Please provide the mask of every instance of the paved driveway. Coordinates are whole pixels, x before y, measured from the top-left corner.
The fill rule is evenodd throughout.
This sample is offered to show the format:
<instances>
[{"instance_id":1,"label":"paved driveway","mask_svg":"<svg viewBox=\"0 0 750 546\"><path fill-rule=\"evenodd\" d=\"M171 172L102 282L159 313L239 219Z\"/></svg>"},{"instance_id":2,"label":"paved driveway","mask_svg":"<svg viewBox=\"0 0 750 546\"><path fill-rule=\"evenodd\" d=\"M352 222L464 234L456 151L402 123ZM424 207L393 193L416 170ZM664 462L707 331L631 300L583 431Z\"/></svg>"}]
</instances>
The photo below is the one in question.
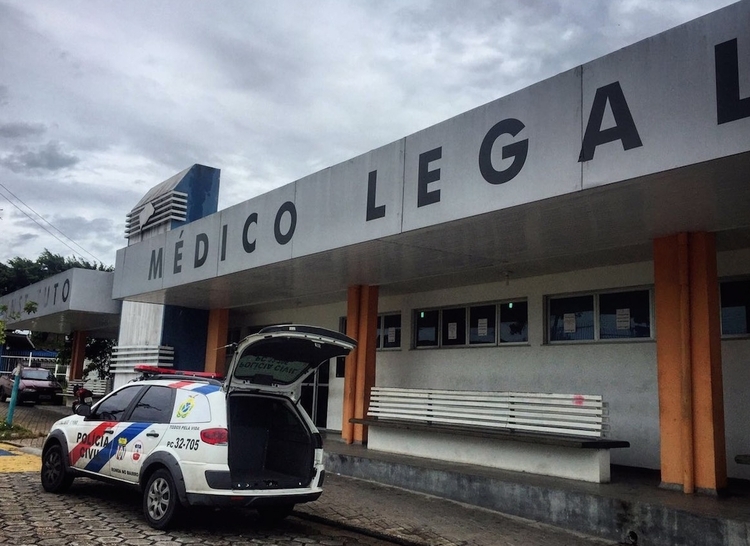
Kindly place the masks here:
<instances>
[{"instance_id":1,"label":"paved driveway","mask_svg":"<svg viewBox=\"0 0 750 546\"><path fill-rule=\"evenodd\" d=\"M138 493L87 479L77 479L65 495L46 494L41 487L38 473L0 473L0 544L52 546L100 546L110 544L121 544L129 546L175 546L183 544L205 544L215 546L258 544L299 546L305 545L338 546L382 546L390 543L292 517L276 526L265 525L253 511L227 510L192 510L182 527L168 532L154 530L147 525L141 511L141 498Z\"/></svg>"}]
</instances>

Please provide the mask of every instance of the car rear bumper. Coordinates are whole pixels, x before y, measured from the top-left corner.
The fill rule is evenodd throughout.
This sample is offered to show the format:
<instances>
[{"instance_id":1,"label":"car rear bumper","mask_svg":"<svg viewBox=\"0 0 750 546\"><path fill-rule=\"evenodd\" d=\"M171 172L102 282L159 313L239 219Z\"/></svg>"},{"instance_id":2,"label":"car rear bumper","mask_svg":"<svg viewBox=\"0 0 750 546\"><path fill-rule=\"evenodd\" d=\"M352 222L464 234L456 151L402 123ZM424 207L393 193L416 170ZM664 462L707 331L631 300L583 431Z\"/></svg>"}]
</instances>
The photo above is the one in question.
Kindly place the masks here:
<instances>
[{"instance_id":1,"label":"car rear bumper","mask_svg":"<svg viewBox=\"0 0 750 546\"><path fill-rule=\"evenodd\" d=\"M44 403L60 405L64 402L64 399L62 393L34 392L18 391L18 401L22 403Z\"/></svg>"},{"instance_id":2,"label":"car rear bumper","mask_svg":"<svg viewBox=\"0 0 750 546\"><path fill-rule=\"evenodd\" d=\"M291 504L298 504L310 502L317 500L322 495L322 490L318 490L313 492L302 492L298 494L279 494L263 496L251 495L253 496L239 495L215 495L209 494L187 493L187 499L190 506L225 506L248 507L256 508L261 507L286 505Z\"/></svg>"}]
</instances>

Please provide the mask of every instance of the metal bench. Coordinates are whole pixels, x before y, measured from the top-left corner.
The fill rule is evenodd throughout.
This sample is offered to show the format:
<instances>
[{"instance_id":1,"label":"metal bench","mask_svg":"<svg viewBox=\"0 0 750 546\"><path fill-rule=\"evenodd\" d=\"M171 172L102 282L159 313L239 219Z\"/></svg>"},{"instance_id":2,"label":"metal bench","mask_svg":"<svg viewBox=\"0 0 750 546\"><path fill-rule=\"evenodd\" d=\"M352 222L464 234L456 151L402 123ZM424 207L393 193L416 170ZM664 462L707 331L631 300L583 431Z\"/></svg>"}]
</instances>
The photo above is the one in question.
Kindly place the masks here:
<instances>
[{"instance_id":1,"label":"metal bench","mask_svg":"<svg viewBox=\"0 0 750 546\"><path fill-rule=\"evenodd\" d=\"M600 482L609 481L609 449L629 447L630 442L608 439L608 407L599 395L438 390L372 387L368 417L351 422L392 430L388 432L370 429L367 446L372 449L478 464L489 462L490 466ZM537 445L522 449L505 446L495 440ZM586 454L574 452L588 449ZM468 441L467 436L477 440Z\"/></svg>"}]
</instances>

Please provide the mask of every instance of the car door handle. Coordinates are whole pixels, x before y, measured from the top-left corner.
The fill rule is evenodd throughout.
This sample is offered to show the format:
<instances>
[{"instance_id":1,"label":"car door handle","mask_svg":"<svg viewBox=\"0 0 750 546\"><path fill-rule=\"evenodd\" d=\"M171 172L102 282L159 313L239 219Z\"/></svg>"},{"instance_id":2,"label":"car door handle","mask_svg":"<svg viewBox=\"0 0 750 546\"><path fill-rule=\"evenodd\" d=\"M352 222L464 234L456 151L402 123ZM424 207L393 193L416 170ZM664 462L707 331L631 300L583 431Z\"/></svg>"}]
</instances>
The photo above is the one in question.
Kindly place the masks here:
<instances>
[{"instance_id":1,"label":"car door handle","mask_svg":"<svg viewBox=\"0 0 750 546\"><path fill-rule=\"evenodd\" d=\"M158 433L154 431L151 431L146 434L147 437L151 437L155 438L160 436L159 435Z\"/></svg>"},{"instance_id":2,"label":"car door handle","mask_svg":"<svg viewBox=\"0 0 750 546\"><path fill-rule=\"evenodd\" d=\"M114 429L105 429L104 432L106 434L112 434L114 431Z\"/></svg>"}]
</instances>

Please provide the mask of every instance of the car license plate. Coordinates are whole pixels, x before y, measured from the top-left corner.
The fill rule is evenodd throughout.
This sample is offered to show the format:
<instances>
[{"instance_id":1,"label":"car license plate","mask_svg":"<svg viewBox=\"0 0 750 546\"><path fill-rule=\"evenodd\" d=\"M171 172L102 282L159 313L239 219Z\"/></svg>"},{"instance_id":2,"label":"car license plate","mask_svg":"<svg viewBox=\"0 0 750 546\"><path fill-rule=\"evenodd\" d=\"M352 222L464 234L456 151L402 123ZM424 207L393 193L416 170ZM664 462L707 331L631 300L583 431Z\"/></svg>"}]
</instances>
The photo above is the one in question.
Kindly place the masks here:
<instances>
[{"instance_id":1,"label":"car license plate","mask_svg":"<svg viewBox=\"0 0 750 546\"><path fill-rule=\"evenodd\" d=\"M51 397L51 395L47 394L40 394L39 397L40 400L49 400Z\"/></svg>"}]
</instances>

